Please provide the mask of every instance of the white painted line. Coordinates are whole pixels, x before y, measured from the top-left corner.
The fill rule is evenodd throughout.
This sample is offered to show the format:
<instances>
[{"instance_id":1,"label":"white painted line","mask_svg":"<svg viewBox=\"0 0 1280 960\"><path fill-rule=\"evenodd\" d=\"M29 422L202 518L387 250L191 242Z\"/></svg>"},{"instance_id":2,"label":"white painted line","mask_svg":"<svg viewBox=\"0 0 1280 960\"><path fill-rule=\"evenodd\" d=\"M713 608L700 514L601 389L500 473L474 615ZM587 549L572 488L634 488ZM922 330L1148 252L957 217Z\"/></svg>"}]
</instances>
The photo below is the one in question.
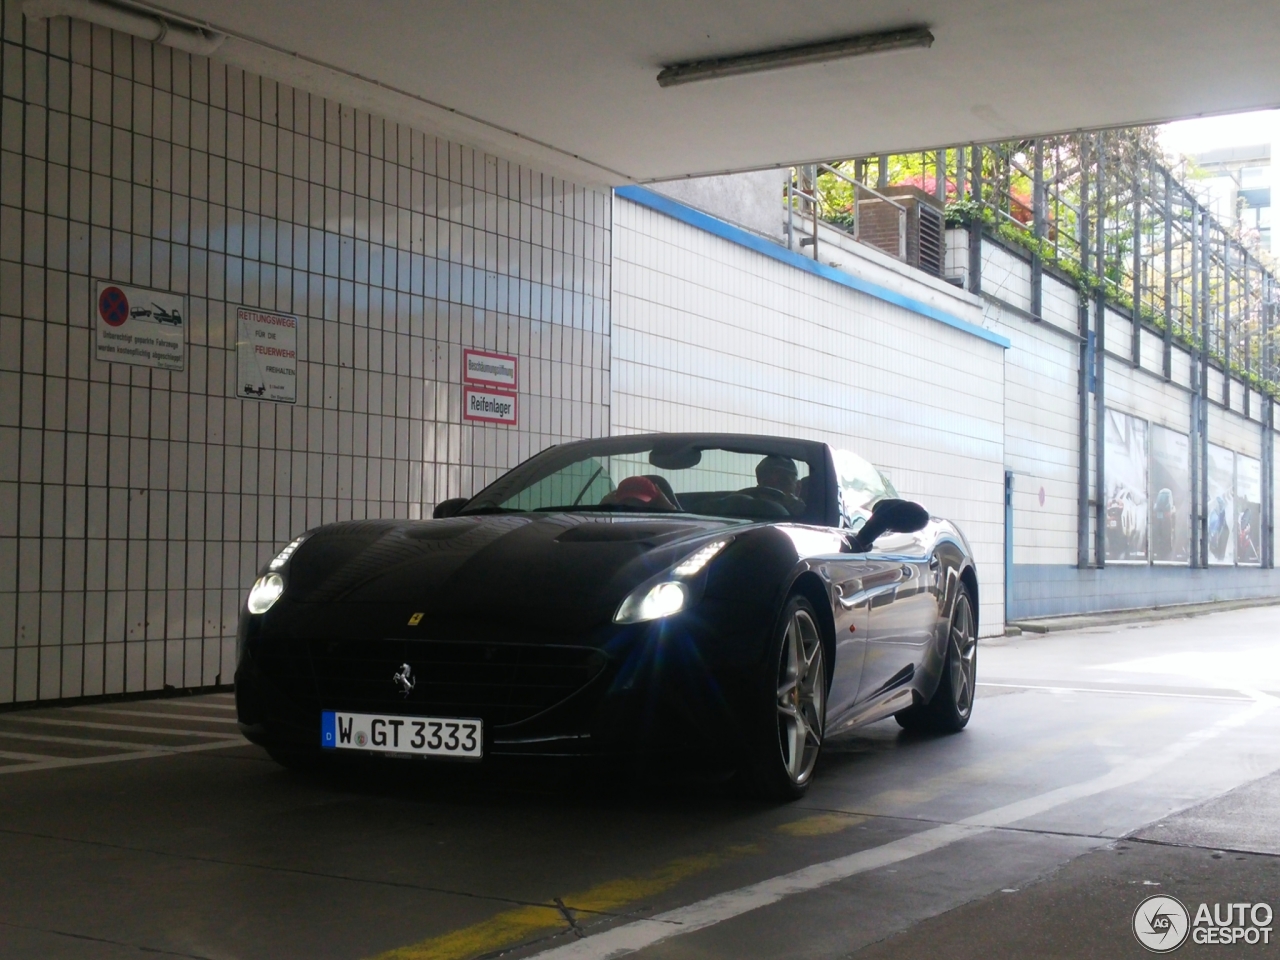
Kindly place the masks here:
<instances>
[{"instance_id":1,"label":"white painted line","mask_svg":"<svg viewBox=\"0 0 1280 960\"><path fill-rule=\"evenodd\" d=\"M246 741L240 738L176 747L167 747L83 758L66 758L46 759L39 762L24 763L11 766L0 767L0 775L66 767L107 763L138 759L168 756L176 754L213 750L245 745Z\"/></svg>"},{"instance_id":2,"label":"white painted line","mask_svg":"<svg viewBox=\"0 0 1280 960\"><path fill-rule=\"evenodd\" d=\"M1212 725L1192 733L1154 753L1132 761L1101 776L989 810L955 823L938 826L876 847L817 864L618 927L535 954L541 960L611 960L673 938L707 928L801 893L810 892L851 877L929 853L958 841L1004 827L1062 805L1140 781L1209 740L1246 723L1280 705L1280 699L1248 690L1255 697L1253 705Z\"/></svg>"},{"instance_id":3,"label":"white painted line","mask_svg":"<svg viewBox=\"0 0 1280 960\"><path fill-rule=\"evenodd\" d=\"M198 701L190 701L173 699L150 701L138 701L139 704L156 707L174 707L188 709L204 709L226 711L235 711L235 705L219 702L212 702L204 700Z\"/></svg>"},{"instance_id":4,"label":"white painted line","mask_svg":"<svg viewBox=\"0 0 1280 960\"><path fill-rule=\"evenodd\" d=\"M1138 696L1183 698L1246 703L1252 702L1246 697L1203 694L1128 690L1115 688L1085 688L1011 683L977 682L976 686L998 687L1003 688L1082 693L1117 694Z\"/></svg>"},{"instance_id":5,"label":"white painted line","mask_svg":"<svg viewBox=\"0 0 1280 960\"><path fill-rule=\"evenodd\" d=\"M9 740L14 739L28 741L60 743L99 747L118 748L133 750L140 748L151 748L159 745L136 741L122 741L86 738L66 737L47 734L32 734L0 729L0 740Z\"/></svg>"},{"instance_id":6,"label":"white painted line","mask_svg":"<svg viewBox=\"0 0 1280 960\"><path fill-rule=\"evenodd\" d=\"M224 724L236 724L237 720L224 717L200 717L188 714L169 714L153 711L131 710L92 706L77 706L64 708L71 711L84 712L103 713L111 715L147 718L157 718L171 720L176 719L188 721L195 721Z\"/></svg>"},{"instance_id":7,"label":"white painted line","mask_svg":"<svg viewBox=\"0 0 1280 960\"><path fill-rule=\"evenodd\" d=\"M55 756L49 755L40 755L4 750L0 750L0 758L21 761L42 761L56 759L60 759Z\"/></svg>"},{"instance_id":8,"label":"white painted line","mask_svg":"<svg viewBox=\"0 0 1280 960\"><path fill-rule=\"evenodd\" d=\"M182 729L172 729L159 727L130 725L49 718L44 717L10 714L0 717L0 721L15 721L19 722L94 729L115 730L176 736L207 738L223 738L226 733L214 733L207 731L197 731Z\"/></svg>"}]
</instances>

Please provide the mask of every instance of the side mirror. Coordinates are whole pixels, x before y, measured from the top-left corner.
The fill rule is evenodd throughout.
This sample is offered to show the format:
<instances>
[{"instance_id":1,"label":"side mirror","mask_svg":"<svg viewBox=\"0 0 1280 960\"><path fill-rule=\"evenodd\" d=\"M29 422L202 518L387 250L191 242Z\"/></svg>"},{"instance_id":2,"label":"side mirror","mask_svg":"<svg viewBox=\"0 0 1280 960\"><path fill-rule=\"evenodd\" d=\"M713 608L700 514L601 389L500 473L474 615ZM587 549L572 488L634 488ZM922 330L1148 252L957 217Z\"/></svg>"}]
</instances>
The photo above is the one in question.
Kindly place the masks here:
<instances>
[{"instance_id":1,"label":"side mirror","mask_svg":"<svg viewBox=\"0 0 1280 960\"><path fill-rule=\"evenodd\" d=\"M875 540L884 533L891 532L907 534L916 532L924 528L929 522L929 514L922 506L914 502L898 499L882 499L874 505L871 516L853 538L854 552L863 552L869 549Z\"/></svg>"},{"instance_id":2,"label":"side mirror","mask_svg":"<svg viewBox=\"0 0 1280 960\"><path fill-rule=\"evenodd\" d=\"M469 498L464 497L445 499L436 505L433 511L433 518L436 519L452 517L458 513L465 504L469 502Z\"/></svg>"}]
</instances>

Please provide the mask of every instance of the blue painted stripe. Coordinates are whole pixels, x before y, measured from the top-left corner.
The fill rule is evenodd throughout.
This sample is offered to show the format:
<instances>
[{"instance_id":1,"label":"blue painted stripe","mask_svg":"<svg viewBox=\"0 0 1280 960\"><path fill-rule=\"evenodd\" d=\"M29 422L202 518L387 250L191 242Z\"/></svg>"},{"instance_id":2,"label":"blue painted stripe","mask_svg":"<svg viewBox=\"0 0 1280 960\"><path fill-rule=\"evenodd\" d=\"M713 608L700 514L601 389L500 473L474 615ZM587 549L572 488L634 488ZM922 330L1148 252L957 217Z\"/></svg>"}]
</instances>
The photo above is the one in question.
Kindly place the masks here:
<instances>
[{"instance_id":1,"label":"blue painted stripe","mask_svg":"<svg viewBox=\"0 0 1280 960\"><path fill-rule=\"evenodd\" d=\"M335 711L322 711L321 745L323 748L336 749L336 734Z\"/></svg>"},{"instance_id":2,"label":"blue painted stripe","mask_svg":"<svg viewBox=\"0 0 1280 960\"><path fill-rule=\"evenodd\" d=\"M1012 347L1009 339L923 302L821 263L750 232L639 186L615 187L616 195L743 247L840 285L937 321L1005 349Z\"/></svg>"}]
</instances>

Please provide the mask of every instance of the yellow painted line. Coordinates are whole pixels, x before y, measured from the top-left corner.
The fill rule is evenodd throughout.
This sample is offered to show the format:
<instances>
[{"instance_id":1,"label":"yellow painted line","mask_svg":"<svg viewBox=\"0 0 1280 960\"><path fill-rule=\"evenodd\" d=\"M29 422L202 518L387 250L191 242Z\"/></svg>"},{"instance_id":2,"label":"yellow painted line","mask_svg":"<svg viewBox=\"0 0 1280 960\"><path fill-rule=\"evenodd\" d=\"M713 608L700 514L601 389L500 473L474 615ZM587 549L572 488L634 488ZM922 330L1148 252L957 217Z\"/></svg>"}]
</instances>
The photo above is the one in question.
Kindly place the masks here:
<instances>
[{"instance_id":1,"label":"yellow painted line","mask_svg":"<svg viewBox=\"0 0 1280 960\"><path fill-rule=\"evenodd\" d=\"M836 813L824 813L781 824L775 830L785 835L796 837L822 836L837 833L865 822L868 818L864 815Z\"/></svg>"},{"instance_id":2,"label":"yellow painted line","mask_svg":"<svg viewBox=\"0 0 1280 960\"><path fill-rule=\"evenodd\" d=\"M608 881L583 893L564 897L563 901L569 909L585 912L602 913L614 912L627 905L659 894L684 880L744 855L758 852L759 848L753 844L729 847L725 852L697 855L672 861L650 874L637 878Z\"/></svg>"},{"instance_id":3,"label":"yellow painted line","mask_svg":"<svg viewBox=\"0 0 1280 960\"><path fill-rule=\"evenodd\" d=\"M511 946L541 934L568 931L571 925L559 906L552 902L545 905L529 905L508 910L471 926L377 955L373 960L463 960ZM758 851L754 845L728 847L724 852L691 856L674 860L643 876L606 881L585 891L559 898L571 917L576 913L609 913L661 893L683 881L743 855Z\"/></svg>"},{"instance_id":4,"label":"yellow painted line","mask_svg":"<svg viewBox=\"0 0 1280 960\"><path fill-rule=\"evenodd\" d=\"M506 911L480 923L434 938L379 954L375 960L462 960L524 941L538 934L568 927L567 921L557 907L528 906Z\"/></svg>"},{"instance_id":5,"label":"yellow painted line","mask_svg":"<svg viewBox=\"0 0 1280 960\"><path fill-rule=\"evenodd\" d=\"M540 935L567 932L572 926L555 901L509 909L477 924L379 954L370 960L463 960L505 949ZM922 803L955 790L958 783L980 782L1053 753L1079 746L1082 739L1114 733L1118 726L1151 719L1171 712L1173 708L1162 705L1139 710L1081 731L1005 753L922 780L910 788L887 789L866 799L858 806L876 816L893 817L895 809ZM576 913L613 913L670 889L682 881L736 858L759 850L754 844L727 848L724 852L681 858L640 877L607 881L584 892L559 898L571 917ZM794 837L830 835L865 822L869 817L860 813L824 812L782 824L775 831Z\"/></svg>"}]
</instances>

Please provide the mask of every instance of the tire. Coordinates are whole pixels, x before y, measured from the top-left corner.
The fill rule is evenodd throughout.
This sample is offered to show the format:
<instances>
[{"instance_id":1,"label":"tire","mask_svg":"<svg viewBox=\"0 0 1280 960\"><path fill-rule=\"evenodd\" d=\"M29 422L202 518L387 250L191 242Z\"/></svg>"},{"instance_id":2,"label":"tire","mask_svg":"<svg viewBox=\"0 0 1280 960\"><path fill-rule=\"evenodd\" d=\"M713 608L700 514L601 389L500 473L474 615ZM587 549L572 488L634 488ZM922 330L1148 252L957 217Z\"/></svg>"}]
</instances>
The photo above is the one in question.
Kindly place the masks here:
<instances>
[{"instance_id":1,"label":"tire","mask_svg":"<svg viewBox=\"0 0 1280 960\"><path fill-rule=\"evenodd\" d=\"M802 596L793 595L788 600L778 621L764 661L759 689L760 713L757 733L751 746L750 765L755 792L767 799L789 801L801 798L808 789L823 742L827 688L827 664L819 620L810 602Z\"/></svg>"},{"instance_id":2,"label":"tire","mask_svg":"<svg viewBox=\"0 0 1280 960\"><path fill-rule=\"evenodd\" d=\"M977 641L971 600L966 592L962 591L959 596L948 628L946 650L941 679L933 697L926 703L914 705L896 714L895 718L901 727L910 731L949 733L960 732L967 724L972 714L976 679Z\"/></svg>"}]
</instances>

